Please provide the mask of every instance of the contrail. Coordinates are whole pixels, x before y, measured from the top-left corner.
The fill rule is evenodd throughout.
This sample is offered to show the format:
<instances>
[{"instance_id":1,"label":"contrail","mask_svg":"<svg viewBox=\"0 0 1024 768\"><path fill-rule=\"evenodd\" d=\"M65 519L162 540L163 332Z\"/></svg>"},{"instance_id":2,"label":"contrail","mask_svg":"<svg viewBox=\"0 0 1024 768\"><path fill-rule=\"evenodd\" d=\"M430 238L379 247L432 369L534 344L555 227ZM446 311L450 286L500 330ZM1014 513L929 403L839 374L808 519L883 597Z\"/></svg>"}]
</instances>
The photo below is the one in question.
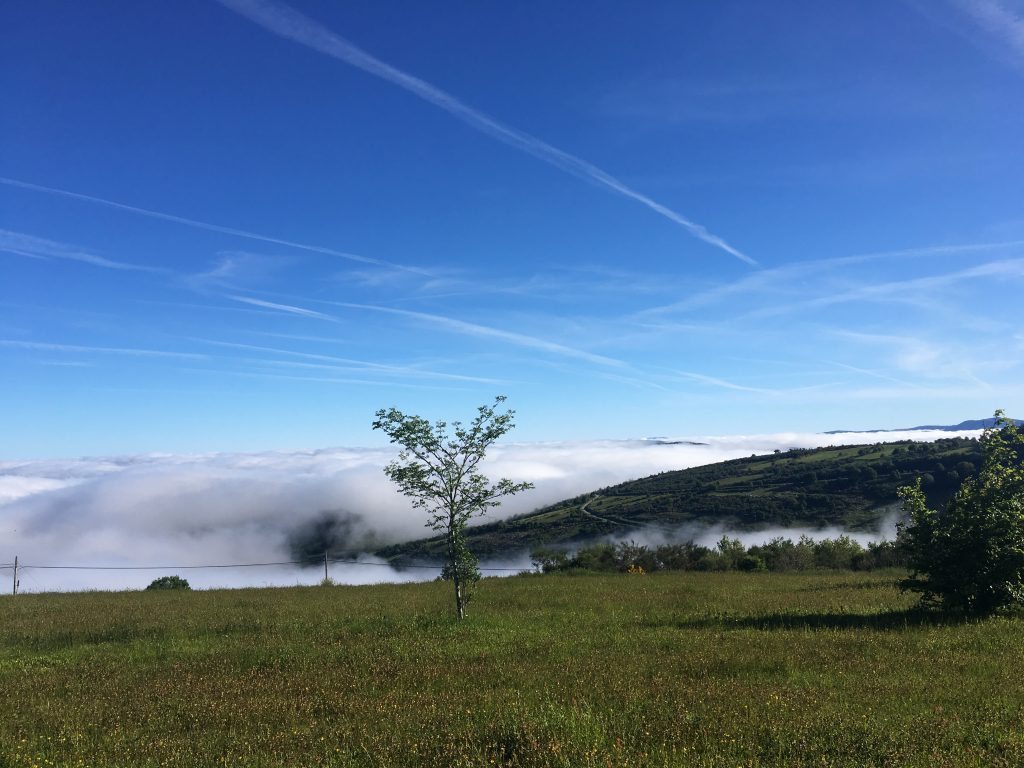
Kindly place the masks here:
<instances>
[{"instance_id":1,"label":"contrail","mask_svg":"<svg viewBox=\"0 0 1024 768\"><path fill-rule=\"evenodd\" d=\"M61 196L102 205L148 217L196 228L322 254L334 256L352 261L397 269L430 276L429 271L420 268L412 267L340 251L329 248L290 241L247 231L150 210L76 192L31 183L0 176L0 184L28 190Z\"/></svg>"},{"instance_id":2,"label":"contrail","mask_svg":"<svg viewBox=\"0 0 1024 768\"><path fill-rule=\"evenodd\" d=\"M474 128L504 143L514 147L572 175L604 187L638 202L682 227L701 240L728 253L752 266L758 266L757 262L702 226L633 189L594 165L528 134L503 124L486 114L467 105L448 93L425 81L377 59L317 22L288 6L273 0L216 0L223 5L275 34L311 48L394 84L453 115Z\"/></svg>"},{"instance_id":3,"label":"contrail","mask_svg":"<svg viewBox=\"0 0 1024 768\"><path fill-rule=\"evenodd\" d=\"M312 360L321 362L299 362L291 360L281 360L250 358L242 358L247 361L266 365L287 366L331 370L356 370L394 375L409 376L491 384L500 384L505 382L497 379L439 372L416 367L392 365L341 357L302 352L294 350L203 338L193 338L192 341L223 347L298 357L304 360Z\"/></svg>"},{"instance_id":4,"label":"contrail","mask_svg":"<svg viewBox=\"0 0 1024 768\"><path fill-rule=\"evenodd\" d=\"M488 338L495 338L514 345L541 350L602 365L623 367L627 365L622 361L588 352L520 333L498 329L439 315L374 305L340 302L328 302L343 307L398 315L431 323L464 335Z\"/></svg>"},{"instance_id":5,"label":"contrail","mask_svg":"<svg viewBox=\"0 0 1024 768\"><path fill-rule=\"evenodd\" d=\"M341 322L338 318L322 313L290 305L281 304L258 299L241 296L231 295L227 295L226 298L256 306L280 311L312 318L326 320L332 322Z\"/></svg>"},{"instance_id":6,"label":"contrail","mask_svg":"<svg viewBox=\"0 0 1024 768\"><path fill-rule=\"evenodd\" d=\"M676 371L677 375L688 379L713 386L732 390L762 394L778 394L773 390L746 386L718 378L698 373L683 371Z\"/></svg>"},{"instance_id":7,"label":"contrail","mask_svg":"<svg viewBox=\"0 0 1024 768\"><path fill-rule=\"evenodd\" d=\"M97 353L148 357L171 358L197 360L206 360L209 356L202 354L176 352L134 348L119 348L75 345L58 343L36 342L20 340L0 339L0 347L45 351L51 351L81 353Z\"/></svg>"},{"instance_id":8,"label":"contrail","mask_svg":"<svg viewBox=\"0 0 1024 768\"><path fill-rule=\"evenodd\" d=\"M391 314L427 322L464 335L498 339L514 345L541 350L602 365L625 367L622 361L576 349L535 337L515 332L503 330L438 315L375 305L319 300L321 303L353 309ZM300 307L241 296L225 294L225 298L273 310L291 313L332 322L341 322L340 318Z\"/></svg>"},{"instance_id":9,"label":"contrail","mask_svg":"<svg viewBox=\"0 0 1024 768\"><path fill-rule=\"evenodd\" d=\"M109 269L130 271L159 272L163 270L146 266L115 261L83 251L76 246L37 237L24 233L0 229L0 251L35 259L60 259L77 261Z\"/></svg>"}]
</instances>

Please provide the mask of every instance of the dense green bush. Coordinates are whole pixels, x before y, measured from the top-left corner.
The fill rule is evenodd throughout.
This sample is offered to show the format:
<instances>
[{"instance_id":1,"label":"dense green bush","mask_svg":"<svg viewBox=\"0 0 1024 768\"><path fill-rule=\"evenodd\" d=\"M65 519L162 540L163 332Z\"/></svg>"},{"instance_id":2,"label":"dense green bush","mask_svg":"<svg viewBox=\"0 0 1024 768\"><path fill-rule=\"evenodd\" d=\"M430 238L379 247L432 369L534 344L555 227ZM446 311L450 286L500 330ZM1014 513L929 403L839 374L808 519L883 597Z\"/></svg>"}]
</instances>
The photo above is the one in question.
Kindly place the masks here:
<instances>
[{"instance_id":1,"label":"dense green bush","mask_svg":"<svg viewBox=\"0 0 1024 768\"><path fill-rule=\"evenodd\" d=\"M156 579L149 584L146 588L147 591L152 590L192 590L188 581L178 576L163 576Z\"/></svg>"},{"instance_id":2,"label":"dense green bush","mask_svg":"<svg viewBox=\"0 0 1024 768\"><path fill-rule=\"evenodd\" d=\"M1014 605L1024 604L1024 432L997 410L995 427L985 430L981 441L984 455L983 465L977 477L966 479L943 511L928 508L921 481L899 490L910 521L901 529L901 537L913 574L902 583L905 589L920 593L924 602L967 613L983 615Z\"/></svg>"},{"instance_id":3,"label":"dense green bush","mask_svg":"<svg viewBox=\"0 0 1024 768\"><path fill-rule=\"evenodd\" d=\"M611 572L695 571L802 571L814 569L833 570L868 570L905 566L906 561L903 551L893 542L871 542L866 548L847 536L816 541L805 535L797 542L779 536L764 544L745 547L739 539L723 536L713 549L696 544L692 541L649 547L632 542L609 543L603 542L580 548L576 552L550 547L539 548L530 553L534 567L545 573L574 570Z\"/></svg>"}]
</instances>

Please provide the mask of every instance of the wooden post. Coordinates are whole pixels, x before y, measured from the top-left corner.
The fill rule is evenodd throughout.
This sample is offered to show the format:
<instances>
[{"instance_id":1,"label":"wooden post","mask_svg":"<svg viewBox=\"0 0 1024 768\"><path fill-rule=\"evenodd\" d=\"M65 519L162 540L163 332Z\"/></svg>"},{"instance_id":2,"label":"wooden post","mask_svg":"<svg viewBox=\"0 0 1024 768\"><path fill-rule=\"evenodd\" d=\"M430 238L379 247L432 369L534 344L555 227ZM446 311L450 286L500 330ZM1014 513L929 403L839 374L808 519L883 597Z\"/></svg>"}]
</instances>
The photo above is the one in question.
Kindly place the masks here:
<instances>
[{"instance_id":1,"label":"wooden post","mask_svg":"<svg viewBox=\"0 0 1024 768\"><path fill-rule=\"evenodd\" d=\"M13 587L12 594L16 596L18 588L18 571L19 567L18 562L18 556L16 555L14 563L13 572Z\"/></svg>"}]
</instances>

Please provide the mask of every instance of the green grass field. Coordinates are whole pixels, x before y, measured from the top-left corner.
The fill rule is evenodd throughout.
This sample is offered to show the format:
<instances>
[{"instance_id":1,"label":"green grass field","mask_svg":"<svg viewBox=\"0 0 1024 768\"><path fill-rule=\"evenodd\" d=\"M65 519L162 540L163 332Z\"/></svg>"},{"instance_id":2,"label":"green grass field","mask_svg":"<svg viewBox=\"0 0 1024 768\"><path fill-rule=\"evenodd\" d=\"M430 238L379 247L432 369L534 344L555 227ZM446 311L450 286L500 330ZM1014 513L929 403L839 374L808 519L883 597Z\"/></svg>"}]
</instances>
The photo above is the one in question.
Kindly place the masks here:
<instances>
[{"instance_id":1,"label":"green grass field","mask_svg":"<svg viewBox=\"0 0 1024 768\"><path fill-rule=\"evenodd\" d=\"M203 765L520 766L1018 766L1024 764L1024 619L998 618L972 623L942 623L907 611L913 602L894 588L895 573L858 574L667 573L643 576L527 576L483 581L463 626L452 622L449 584L326 587L171 593L100 593L25 595L0 599L0 766L198 766Z\"/></svg>"}]
</instances>

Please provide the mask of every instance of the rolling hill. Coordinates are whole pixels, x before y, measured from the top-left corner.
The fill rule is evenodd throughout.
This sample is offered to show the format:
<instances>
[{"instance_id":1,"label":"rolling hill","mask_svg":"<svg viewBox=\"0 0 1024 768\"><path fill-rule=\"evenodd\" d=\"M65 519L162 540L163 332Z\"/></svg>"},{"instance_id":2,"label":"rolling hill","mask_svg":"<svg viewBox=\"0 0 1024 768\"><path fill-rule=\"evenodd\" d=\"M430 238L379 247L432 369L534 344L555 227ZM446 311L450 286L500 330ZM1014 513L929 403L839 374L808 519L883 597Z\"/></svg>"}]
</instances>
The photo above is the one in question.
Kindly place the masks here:
<instances>
[{"instance_id":1,"label":"rolling hill","mask_svg":"<svg viewBox=\"0 0 1024 768\"><path fill-rule=\"evenodd\" d=\"M992 428L996 423L996 418L991 417L980 419L966 420L954 425L923 425L912 427L892 429L858 430L830 430L823 434L864 434L878 432L938 431L954 432L969 431ZM1024 421L1007 417L1006 421L1018 425L1024 425Z\"/></svg>"},{"instance_id":2,"label":"rolling hill","mask_svg":"<svg viewBox=\"0 0 1024 768\"><path fill-rule=\"evenodd\" d=\"M773 527L815 527L837 526L854 531L872 531L899 509L896 490L920 477L930 503L942 507L966 476L975 474L983 459L978 441L953 436L930 443L908 441L892 443L789 450L659 474L605 488L516 517L472 526L468 531L469 547L480 557L511 555L540 546L569 546L606 536L625 536L645 528L671 533L686 527L721 524L736 530L755 530ZM375 553L396 564L442 560L445 540L434 537L382 548Z\"/></svg>"}]
</instances>

